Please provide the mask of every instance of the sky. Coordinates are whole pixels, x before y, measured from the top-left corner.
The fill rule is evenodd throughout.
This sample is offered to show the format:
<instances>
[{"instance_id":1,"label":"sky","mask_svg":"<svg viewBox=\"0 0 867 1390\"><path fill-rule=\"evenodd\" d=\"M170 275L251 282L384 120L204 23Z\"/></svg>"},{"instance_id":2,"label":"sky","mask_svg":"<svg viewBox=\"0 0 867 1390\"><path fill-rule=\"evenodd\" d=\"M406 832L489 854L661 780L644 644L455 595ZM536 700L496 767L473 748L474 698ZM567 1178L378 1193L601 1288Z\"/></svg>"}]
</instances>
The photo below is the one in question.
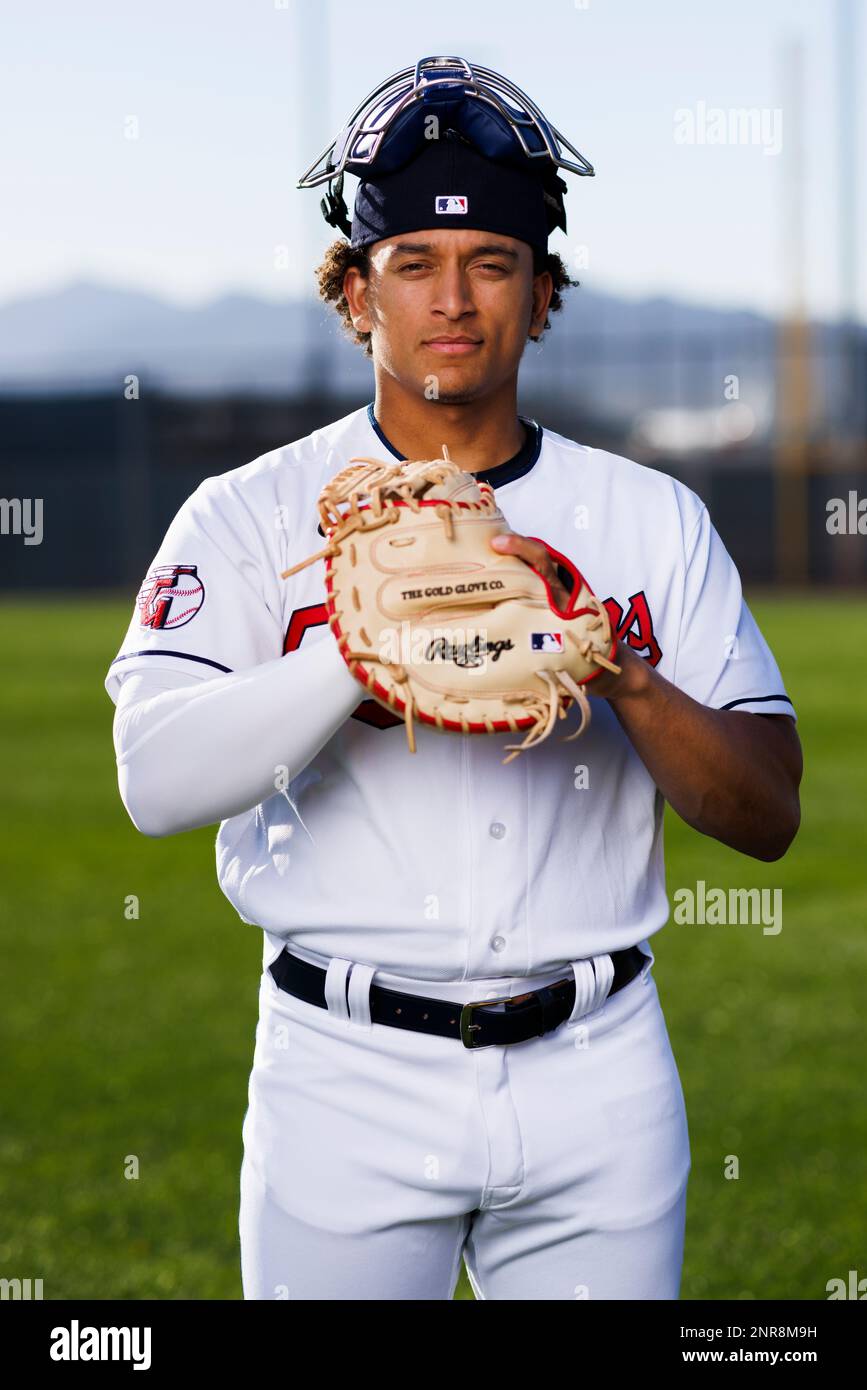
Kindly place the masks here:
<instances>
[{"instance_id":1,"label":"sky","mask_svg":"<svg viewBox=\"0 0 867 1390\"><path fill-rule=\"evenodd\" d=\"M801 292L811 314L836 317L848 302L839 274L838 214L840 141L838 11L847 4L858 14L856 64L867 71L867 0L535 0L439 0L434 4L370 0L104 0L100 3L4 0L0 90L3 255L0 259L0 303L42 293L85 278L194 306L224 294L249 293L277 301L313 291L313 265L334 234L318 213L320 190L296 191L297 178L337 133L354 107L386 76L430 53L455 53L503 72L526 91L597 169L593 179L566 175L569 230L550 241L590 288L634 298L661 295L726 307L782 313ZM763 122L747 140L730 127L730 112L754 108ZM858 163L867 157L867 101L862 100L857 125ZM859 244L867 245L863 188L855 196ZM790 76L800 43L803 99L793 96ZM857 314L867 321L867 274L857 278ZM714 110L723 112L726 141L709 143Z\"/></svg>"}]
</instances>

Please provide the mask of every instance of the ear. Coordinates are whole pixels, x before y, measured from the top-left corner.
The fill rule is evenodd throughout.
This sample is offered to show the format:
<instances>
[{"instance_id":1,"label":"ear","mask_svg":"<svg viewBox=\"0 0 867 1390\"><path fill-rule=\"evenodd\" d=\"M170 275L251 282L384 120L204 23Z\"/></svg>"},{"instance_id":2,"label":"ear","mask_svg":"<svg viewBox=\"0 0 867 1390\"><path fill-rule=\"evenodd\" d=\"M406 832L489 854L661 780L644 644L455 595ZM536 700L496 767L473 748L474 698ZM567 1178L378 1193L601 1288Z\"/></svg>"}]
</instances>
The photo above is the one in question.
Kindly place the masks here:
<instances>
[{"instance_id":1,"label":"ear","mask_svg":"<svg viewBox=\"0 0 867 1390\"><path fill-rule=\"evenodd\" d=\"M345 273L343 281L343 292L348 304L351 319L354 327L357 331L365 333L371 331L370 321L367 304L368 281L357 266L349 266Z\"/></svg>"},{"instance_id":2,"label":"ear","mask_svg":"<svg viewBox=\"0 0 867 1390\"><path fill-rule=\"evenodd\" d=\"M536 341L540 337L544 327L553 293L553 282L550 272L546 270L533 277L532 309L531 318L528 330L529 337Z\"/></svg>"}]
</instances>

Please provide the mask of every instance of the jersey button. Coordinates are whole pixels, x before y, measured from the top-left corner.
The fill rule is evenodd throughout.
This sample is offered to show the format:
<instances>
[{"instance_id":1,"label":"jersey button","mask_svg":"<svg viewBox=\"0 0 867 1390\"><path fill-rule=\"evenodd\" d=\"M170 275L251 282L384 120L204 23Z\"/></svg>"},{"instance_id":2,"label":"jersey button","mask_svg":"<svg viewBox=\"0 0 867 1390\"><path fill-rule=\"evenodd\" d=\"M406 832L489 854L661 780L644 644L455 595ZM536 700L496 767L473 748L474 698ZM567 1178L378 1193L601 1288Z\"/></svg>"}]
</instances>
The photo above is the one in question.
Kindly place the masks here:
<instances>
[{"instance_id":1,"label":"jersey button","mask_svg":"<svg viewBox=\"0 0 867 1390\"><path fill-rule=\"evenodd\" d=\"M495 952L500 952L506 947L506 939L502 936L498 935L493 937L490 944L492 948Z\"/></svg>"},{"instance_id":2,"label":"jersey button","mask_svg":"<svg viewBox=\"0 0 867 1390\"><path fill-rule=\"evenodd\" d=\"M492 837L496 839L502 839L506 833L506 828L501 822L493 822L489 828L489 832Z\"/></svg>"}]
</instances>

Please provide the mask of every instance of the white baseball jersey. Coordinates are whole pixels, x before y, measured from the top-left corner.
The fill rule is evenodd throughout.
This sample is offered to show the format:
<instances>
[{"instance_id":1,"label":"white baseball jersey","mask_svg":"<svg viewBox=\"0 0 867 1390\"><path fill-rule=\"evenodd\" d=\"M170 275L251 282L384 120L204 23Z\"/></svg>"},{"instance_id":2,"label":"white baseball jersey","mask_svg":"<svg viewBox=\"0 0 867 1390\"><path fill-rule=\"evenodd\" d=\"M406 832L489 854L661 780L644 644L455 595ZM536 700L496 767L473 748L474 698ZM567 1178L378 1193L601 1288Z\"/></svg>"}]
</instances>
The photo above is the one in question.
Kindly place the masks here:
<instances>
[{"instance_id":1,"label":"white baseball jersey","mask_svg":"<svg viewBox=\"0 0 867 1390\"><path fill-rule=\"evenodd\" d=\"M457 736L416 725L417 754L409 754L403 722L368 699L359 685L359 707L297 778L283 788L275 768L275 793L257 806L220 824L216 847L219 884L244 921L263 927L265 967L286 944L308 958L343 957L417 979L447 980L536 975L568 961L642 943L668 918L663 859L663 799L606 701L593 698L591 727L579 740L565 745L557 733L503 767L508 735ZM714 708L794 715L778 667L743 598L738 573L697 494L669 476L603 450L583 446L525 420L529 443L514 460L481 476L494 486L499 505L513 531L543 539L574 561L606 606L621 639L693 699ZM250 668L314 643L335 641L327 625L322 561L283 581L279 573L323 546L316 503L322 485L355 456L401 457L384 437L369 406L230 472L206 479L181 507L155 557L106 687L115 700L124 674L162 666L205 679Z\"/></svg>"}]
</instances>

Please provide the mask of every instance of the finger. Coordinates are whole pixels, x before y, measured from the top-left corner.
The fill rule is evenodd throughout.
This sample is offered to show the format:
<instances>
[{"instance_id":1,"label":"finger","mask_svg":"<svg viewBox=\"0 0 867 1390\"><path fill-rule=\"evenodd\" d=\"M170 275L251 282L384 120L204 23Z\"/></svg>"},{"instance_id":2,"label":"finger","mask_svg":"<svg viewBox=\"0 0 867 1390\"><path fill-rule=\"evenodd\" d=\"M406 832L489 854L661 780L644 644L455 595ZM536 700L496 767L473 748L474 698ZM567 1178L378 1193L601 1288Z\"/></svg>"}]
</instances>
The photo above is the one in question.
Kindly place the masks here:
<instances>
[{"instance_id":1,"label":"finger","mask_svg":"<svg viewBox=\"0 0 867 1390\"><path fill-rule=\"evenodd\" d=\"M557 611L564 613L568 610L570 599L570 590L564 586L557 568L545 546L540 542L512 533L503 533L491 539L491 545L501 553L512 553L529 565L541 577L548 587L550 600Z\"/></svg>"},{"instance_id":2,"label":"finger","mask_svg":"<svg viewBox=\"0 0 867 1390\"><path fill-rule=\"evenodd\" d=\"M562 583L557 569L544 545L537 541L512 533L502 533L492 538L491 545L501 553L511 553L521 559L537 572L547 584L555 607L562 612L567 609L569 601L569 592Z\"/></svg>"},{"instance_id":3,"label":"finger","mask_svg":"<svg viewBox=\"0 0 867 1390\"><path fill-rule=\"evenodd\" d=\"M513 553L540 571L544 571L547 577L556 578L556 571L546 548L539 542L512 533L496 535L491 542L492 546L502 553Z\"/></svg>"}]
</instances>

